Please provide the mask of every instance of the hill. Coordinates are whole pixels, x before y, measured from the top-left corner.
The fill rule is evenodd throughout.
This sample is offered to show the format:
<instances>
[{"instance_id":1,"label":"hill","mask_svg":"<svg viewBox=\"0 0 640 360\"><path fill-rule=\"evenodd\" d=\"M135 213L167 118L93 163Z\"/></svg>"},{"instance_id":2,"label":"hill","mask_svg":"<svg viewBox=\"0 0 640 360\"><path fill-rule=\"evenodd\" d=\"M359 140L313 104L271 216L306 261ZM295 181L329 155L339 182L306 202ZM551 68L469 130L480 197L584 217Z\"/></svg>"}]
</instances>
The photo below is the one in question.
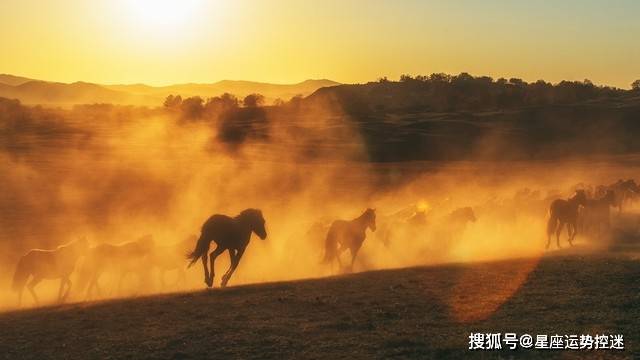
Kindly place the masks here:
<instances>
[{"instance_id":1,"label":"hill","mask_svg":"<svg viewBox=\"0 0 640 360\"><path fill-rule=\"evenodd\" d=\"M180 95L184 97L199 96L204 98L216 96L226 93L230 93L240 97L255 93L262 94L268 103L278 99L287 100L296 95L307 96L322 87L339 84L329 80L309 80L296 84L274 84L244 81L230 81L226 80L211 84L182 84L158 87L149 86L144 84L120 85L103 85L83 82L65 83L43 81L3 74L0 78L0 97L17 99L26 104L37 104L63 106L79 104L106 103L128 105L160 106L168 95Z\"/></svg>"},{"instance_id":2,"label":"hill","mask_svg":"<svg viewBox=\"0 0 640 360\"><path fill-rule=\"evenodd\" d=\"M9 74L0 74L0 84L4 84L12 86L16 86L34 80L29 78L11 75Z\"/></svg>"},{"instance_id":3,"label":"hill","mask_svg":"<svg viewBox=\"0 0 640 360\"><path fill-rule=\"evenodd\" d=\"M0 349L5 358L41 359L46 358L138 358L161 359L237 358L439 358L494 358L498 356L525 358L590 358L637 358L640 354L640 287L637 280L640 274L637 260L612 255L586 256L547 256L541 259L516 260L468 265L452 265L369 272L323 279L254 285L142 298L44 308L0 314ZM470 332L514 333L536 335L624 334L625 350L571 351L536 351L532 350L468 351Z\"/></svg>"}]
</instances>

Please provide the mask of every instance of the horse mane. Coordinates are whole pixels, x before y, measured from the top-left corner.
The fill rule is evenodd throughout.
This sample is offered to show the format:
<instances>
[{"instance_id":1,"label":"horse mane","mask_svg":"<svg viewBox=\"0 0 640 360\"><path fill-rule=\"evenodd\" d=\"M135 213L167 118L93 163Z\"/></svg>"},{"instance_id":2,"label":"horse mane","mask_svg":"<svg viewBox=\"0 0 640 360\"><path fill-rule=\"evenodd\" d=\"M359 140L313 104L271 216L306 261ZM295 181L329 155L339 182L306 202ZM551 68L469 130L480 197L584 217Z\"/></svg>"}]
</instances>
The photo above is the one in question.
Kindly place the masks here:
<instances>
[{"instance_id":1,"label":"horse mane","mask_svg":"<svg viewBox=\"0 0 640 360\"><path fill-rule=\"evenodd\" d=\"M57 250L61 250L72 246L82 241L86 241L86 238L77 238L79 239L72 240L68 242L57 246L56 249Z\"/></svg>"},{"instance_id":2,"label":"horse mane","mask_svg":"<svg viewBox=\"0 0 640 360\"><path fill-rule=\"evenodd\" d=\"M258 209L252 208L247 208L239 213L236 217L235 215L235 219L238 219L248 217L252 217L263 214L262 213L262 211Z\"/></svg>"},{"instance_id":3,"label":"horse mane","mask_svg":"<svg viewBox=\"0 0 640 360\"><path fill-rule=\"evenodd\" d=\"M361 215L354 219L355 220L362 220L369 217L374 214L375 214L375 209L369 208L367 208Z\"/></svg>"}]
</instances>

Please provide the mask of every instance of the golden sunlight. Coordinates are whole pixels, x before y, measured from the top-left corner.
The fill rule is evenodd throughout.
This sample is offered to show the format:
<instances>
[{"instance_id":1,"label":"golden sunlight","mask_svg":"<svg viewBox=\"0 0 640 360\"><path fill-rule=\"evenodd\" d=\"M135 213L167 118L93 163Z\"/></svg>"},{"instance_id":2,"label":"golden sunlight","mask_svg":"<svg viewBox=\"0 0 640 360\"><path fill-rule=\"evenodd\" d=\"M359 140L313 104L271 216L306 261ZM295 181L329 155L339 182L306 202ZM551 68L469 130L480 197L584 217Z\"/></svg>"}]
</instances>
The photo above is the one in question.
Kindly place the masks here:
<instances>
[{"instance_id":1,"label":"golden sunlight","mask_svg":"<svg viewBox=\"0 0 640 360\"><path fill-rule=\"evenodd\" d=\"M194 19L204 6L204 1L200 0L123 0L126 6L125 7L131 15L138 26L145 29L155 31L174 31L193 23Z\"/></svg>"}]
</instances>

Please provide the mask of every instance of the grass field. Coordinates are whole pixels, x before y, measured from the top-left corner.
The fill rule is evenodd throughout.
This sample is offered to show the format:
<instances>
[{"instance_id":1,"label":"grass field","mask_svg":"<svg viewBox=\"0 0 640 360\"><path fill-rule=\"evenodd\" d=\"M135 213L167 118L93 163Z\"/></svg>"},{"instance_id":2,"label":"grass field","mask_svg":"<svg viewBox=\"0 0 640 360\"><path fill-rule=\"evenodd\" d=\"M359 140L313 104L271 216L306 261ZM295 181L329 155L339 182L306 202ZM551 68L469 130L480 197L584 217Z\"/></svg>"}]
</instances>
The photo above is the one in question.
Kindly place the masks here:
<instances>
[{"instance_id":1,"label":"grass field","mask_svg":"<svg viewBox=\"0 0 640 360\"><path fill-rule=\"evenodd\" d=\"M640 358L640 267L637 258L619 253L588 255L555 253L539 259L526 259L466 265L450 265L367 272L321 279L242 286L221 289L83 304L75 304L5 313L0 315L0 357L8 359L26 358L37 359L61 358L70 359L152 358L157 359L244 358L455 358L467 357L488 358ZM532 350L468 351L470 332L509 332L535 334L624 334L625 350L574 351Z\"/></svg>"}]
</instances>

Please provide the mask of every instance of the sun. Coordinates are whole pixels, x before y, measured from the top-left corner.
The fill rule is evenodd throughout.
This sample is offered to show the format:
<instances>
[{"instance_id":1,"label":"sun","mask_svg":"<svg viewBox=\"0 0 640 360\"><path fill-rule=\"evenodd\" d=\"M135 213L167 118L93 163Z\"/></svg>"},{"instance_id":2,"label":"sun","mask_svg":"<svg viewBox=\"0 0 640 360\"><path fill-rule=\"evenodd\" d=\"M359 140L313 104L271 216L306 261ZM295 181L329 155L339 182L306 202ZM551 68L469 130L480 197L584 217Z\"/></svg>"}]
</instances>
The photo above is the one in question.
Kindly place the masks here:
<instances>
[{"instance_id":1,"label":"sun","mask_svg":"<svg viewBox=\"0 0 640 360\"><path fill-rule=\"evenodd\" d=\"M133 21L142 29L155 31L164 30L175 30L190 24L202 9L204 4L204 0L125 0L125 3L128 8Z\"/></svg>"}]
</instances>

